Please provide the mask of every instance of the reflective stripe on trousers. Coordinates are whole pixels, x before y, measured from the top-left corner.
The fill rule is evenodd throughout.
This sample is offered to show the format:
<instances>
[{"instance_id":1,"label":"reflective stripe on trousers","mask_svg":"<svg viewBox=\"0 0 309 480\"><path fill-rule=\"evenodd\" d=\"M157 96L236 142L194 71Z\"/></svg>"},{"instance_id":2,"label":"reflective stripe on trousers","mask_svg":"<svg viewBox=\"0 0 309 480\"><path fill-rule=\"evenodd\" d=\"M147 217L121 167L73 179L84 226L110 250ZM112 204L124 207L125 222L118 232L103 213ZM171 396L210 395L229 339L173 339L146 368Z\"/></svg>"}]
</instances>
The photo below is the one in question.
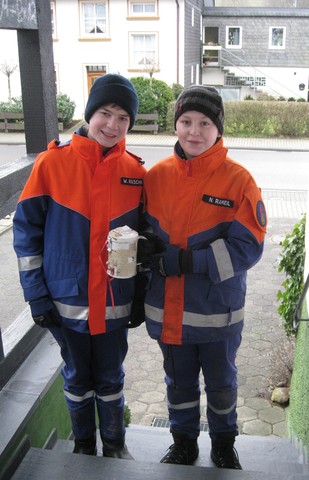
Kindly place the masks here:
<instances>
[{"instance_id":1,"label":"reflective stripe on trousers","mask_svg":"<svg viewBox=\"0 0 309 480\"><path fill-rule=\"evenodd\" d=\"M168 345L158 342L164 357L164 368L166 375L165 380L167 387L168 409L172 431L186 434L191 438L197 438L200 430L200 393L199 376L201 368L203 373L207 398L207 407L206 412L210 433L237 432L237 415L236 411L237 397L237 369L235 364L236 354L241 341L241 335L238 334L223 341L200 344Z\"/></svg>"},{"instance_id":2,"label":"reflective stripe on trousers","mask_svg":"<svg viewBox=\"0 0 309 480\"><path fill-rule=\"evenodd\" d=\"M50 330L61 348L61 354L65 364L61 371L64 379L64 389L67 405L71 415L72 425L75 438L86 438L92 436L95 423L95 401L98 409L100 432L104 437L117 440L124 439L124 397L123 393L124 379L123 363L128 349L127 338L127 329L122 327L104 334L93 335L81 333L62 327Z\"/></svg>"}]
</instances>

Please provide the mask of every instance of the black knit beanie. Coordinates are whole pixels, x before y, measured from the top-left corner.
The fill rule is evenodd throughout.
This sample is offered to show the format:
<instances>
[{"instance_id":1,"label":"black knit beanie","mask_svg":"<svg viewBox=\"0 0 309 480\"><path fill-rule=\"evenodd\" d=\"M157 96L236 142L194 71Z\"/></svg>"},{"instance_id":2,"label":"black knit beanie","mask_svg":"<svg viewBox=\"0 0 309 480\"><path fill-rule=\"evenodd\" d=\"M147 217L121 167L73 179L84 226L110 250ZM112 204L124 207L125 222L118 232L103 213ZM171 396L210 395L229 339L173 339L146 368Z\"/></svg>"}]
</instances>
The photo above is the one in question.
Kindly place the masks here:
<instances>
[{"instance_id":1,"label":"black knit beanie","mask_svg":"<svg viewBox=\"0 0 309 480\"><path fill-rule=\"evenodd\" d=\"M118 74L106 74L98 78L97 78L91 88L87 104L85 110L85 119L87 124L96 110L105 105L111 103L116 104L128 113L130 117L130 121L129 130L133 128L139 105L137 93L132 83L124 77Z\"/></svg>"},{"instance_id":2,"label":"black knit beanie","mask_svg":"<svg viewBox=\"0 0 309 480\"><path fill-rule=\"evenodd\" d=\"M174 119L174 125L176 129L176 123L179 117L184 113L188 111L197 111L209 117L216 126L221 134L223 134L224 126L224 108L222 99L217 90L213 87L199 86L192 86L182 91L176 101Z\"/></svg>"}]
</instances>

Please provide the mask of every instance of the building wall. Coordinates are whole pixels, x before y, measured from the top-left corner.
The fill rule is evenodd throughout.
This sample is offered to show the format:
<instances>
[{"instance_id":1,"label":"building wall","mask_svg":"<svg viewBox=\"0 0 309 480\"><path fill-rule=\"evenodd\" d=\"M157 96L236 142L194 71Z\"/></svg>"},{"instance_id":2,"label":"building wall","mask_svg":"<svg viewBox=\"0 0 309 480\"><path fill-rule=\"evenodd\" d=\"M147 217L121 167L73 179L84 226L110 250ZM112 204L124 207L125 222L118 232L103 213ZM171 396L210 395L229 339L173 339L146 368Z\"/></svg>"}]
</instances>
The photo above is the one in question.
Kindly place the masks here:
<instances>
[{"instance_id":1,"label":"building wall","mask_svg":"<svg viewBox=\"0 0 309 480\"><path fill-rule=\"evenodd\" d=\"M184 72L185 76L183 85L188 86L192 84L201 84L201 78L200 68L201 60L201 51L202 29L202 14L203 2L199 0L190 0L185 3L184 36L185 47L184 52Z\"/></svg>"},{"instance_id":2,"label":"building wall","mask_svg":"<svg viewBox=\"0 0 309 480\"><path fill-rule=\"evenodd\" d=\"M219 27L219 43L224 49L222 56L223 65L227 65L235 63L246 64L266 67L270 66L287 67L308 67L309 63L309 9L306 17L280 17L280 15L255 18L251 16L219 16L204 16L203 26L209 27L214 26ZM286 27L286 45L284 50L277 50L269 49L269 28L274 26ZM242 28L242 49L225 49L226 43L226 26L234 26Z\"/></svg>"},{"instance_id":3,"label":"building wall","mask_svg":"<svg viewBox=\"0 0 309 480\"><path fill-rule=\"evenodd\" d=\"M109 0L109 20L108 25L109 35L104 39L82 39L80 33L80 16L78 0L54 0L55 10L55 32L53 44L55 66L57 78L57 91L68 95L76 104L74 119L83 118L84 110L88 96L87 66L106 66L106 72L119 73L129 78L139 76L149 76L149 71L141 69L136 71L130 67L130 44L129 39L130 33L157 33L158 64L153 78L165 81L170 87L174 83L185 85L184 65L185 5L188 0L158 0L158 16L147 19L139 18L130 18L127 0ZM1 45L8 45L7 49L0 51L0 64L9 59L14 63L18 63L18 53L16 41L7 40L13 36L16 37L16 32L0 31ZM194 30L198 32L190 41L190 52L195 49L194 58L194 63L199 62L201 19L202 0L190 0L190 2L195 8L200 5ZM0 101L7 101L7 78L0 72ZM18 70L11 76L12 96L20 96ZM199 43L194 47L192 42L196 39ZM177 5L179 5L179 16L177 16Z\"/></svg>"},{"instance_id":4,"label":"building wall","mask_svg":"<svg viewBox=\"0 0 309 480\"><path fill-rule=\"evenodd\" d=\"M224 76L228 71L236 76L259 77L266 77L266 87L257 87L256 91L265 91L276 97L283 96L287 98L291 97L308 99L309 73L309 9L278 9L224 8L204 8L203 15L203 27L219 27L219 45L221 45L220 60L216 76L214 72L216 68L204 67L202 73L202 82L210 85L214 76L220 77L219 72L221 72L221 85L224 85ZM271 27L284 27L286 35L284 49L269 49L269 32ZM226 26L233 27L241 27L242 33L242 41L241 48L227 48L226 41Z\"/></svg>"},{"instance_id":5,"label":"building wall","mask_svg":"<svg viewBox=\"0 0 309 480\"><path fill-rule=\"evenodd\" d=\"M152 20L134 19L128 19L127 0L113 0L109 2L109 38L105 40L81 40L79 33L79 19L78 2L71 0L57 0L56 5L57 29L57 38L54 42L54 58L58 74L60 91L69 95L76 103L75 117L82 118L88 95L87 75L86 66L105 65L107 73L119 73L129 78L139 76L148 76L149 72L141 70L137 71L130 68L130 53L129 36L131 32L140 33L155 32L158 36L158 70L154 74L154 78L165 81L169 86L177 82L177 60L176 49L177 45L176 2L171 0L159 1L158 17ZM180 63L179 74L179 83L183 84L183 71ZM179 58L183 57L183 51L179 51Z\"/></svg>"}]
</instances>

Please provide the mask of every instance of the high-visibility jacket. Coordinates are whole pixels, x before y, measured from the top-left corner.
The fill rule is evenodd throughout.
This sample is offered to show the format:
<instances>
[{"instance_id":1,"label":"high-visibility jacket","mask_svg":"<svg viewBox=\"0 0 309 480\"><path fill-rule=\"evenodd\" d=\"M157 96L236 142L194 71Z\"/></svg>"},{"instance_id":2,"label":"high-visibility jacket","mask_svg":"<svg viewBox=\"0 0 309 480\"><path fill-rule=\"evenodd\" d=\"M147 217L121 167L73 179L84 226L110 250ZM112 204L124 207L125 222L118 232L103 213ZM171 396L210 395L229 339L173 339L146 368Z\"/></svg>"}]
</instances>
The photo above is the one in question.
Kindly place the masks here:
<instances>
[{"instance_id":1,"label":"high-visibility jacket","mask_svg":"<svg viewBox=\"0 0 309 480\"><path fill-rule=\"evenodd\" d=\"M58 145L55 141L50 142L46 151L38 155L30 176L20 197L14 218L14 247L18 257L21 284L23 288L25 300L29 301L47 295L51 296L61 316L63 325L81 332L87 332L89 322L90 334L102 333L128 323L134 290L134 279L114 279L110 285L106 270L107 254L106 240L110 230L126 225L138 231L143 178L146 171L139 158L125 150L125 138L103 156L101 145L83 135L82 130L74 134L70 142Z\"/></svg>"},{"instance_id":2,"label":"high-visibility jacket","mask_svg":"<svg viewBox=\"0 0 309 480\"><path fill-rule=\"evenodd\" d=\"M221 138L210 150L190 160L184 160L178 141L176 145L174 155L154 165L147 173L144 180L146 218L153 231L157 235L167 244L172 244L184 249L192 249L195 273L163 278L159 273L153 273L151 284L146 297L146 326L151 337L170 344L199 343L219 340L240 331L243 325L247 270L253 266L261 257L266 229L266 214L260 191L250 173L242 166L229 158Z\"/></svg>"}]
</instances>

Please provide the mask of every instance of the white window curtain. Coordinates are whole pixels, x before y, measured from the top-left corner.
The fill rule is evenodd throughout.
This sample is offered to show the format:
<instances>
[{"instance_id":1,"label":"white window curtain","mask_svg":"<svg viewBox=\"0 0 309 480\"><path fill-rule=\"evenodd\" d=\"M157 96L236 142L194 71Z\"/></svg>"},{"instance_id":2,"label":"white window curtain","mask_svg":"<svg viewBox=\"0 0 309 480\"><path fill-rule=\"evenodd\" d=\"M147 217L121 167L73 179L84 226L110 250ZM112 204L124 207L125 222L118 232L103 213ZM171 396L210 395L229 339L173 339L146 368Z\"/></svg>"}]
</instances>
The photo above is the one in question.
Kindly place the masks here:
<instances>
[{"instance_id":1,"label":"white window curtain","mask_svg":"<svg viewBox=\"0 0 309 480\"><path fill-rule=\"evenodd\" d=\"M83 4L84 34L106 34L106 2L95 3L88 2Z\"/></svg>"},{"instance_id":2,"label":"white window curtain","mask_svg":"<svg viewBox=\"0 0 309 480\"><path fill-rule=\"evenodd\" d=\"M155 49L156 42L155 35L133 35L133 62L135 67L140 68L144 66L148 66L154 64L156 60L156 47Z\"/></svg>"}]
</instances>

